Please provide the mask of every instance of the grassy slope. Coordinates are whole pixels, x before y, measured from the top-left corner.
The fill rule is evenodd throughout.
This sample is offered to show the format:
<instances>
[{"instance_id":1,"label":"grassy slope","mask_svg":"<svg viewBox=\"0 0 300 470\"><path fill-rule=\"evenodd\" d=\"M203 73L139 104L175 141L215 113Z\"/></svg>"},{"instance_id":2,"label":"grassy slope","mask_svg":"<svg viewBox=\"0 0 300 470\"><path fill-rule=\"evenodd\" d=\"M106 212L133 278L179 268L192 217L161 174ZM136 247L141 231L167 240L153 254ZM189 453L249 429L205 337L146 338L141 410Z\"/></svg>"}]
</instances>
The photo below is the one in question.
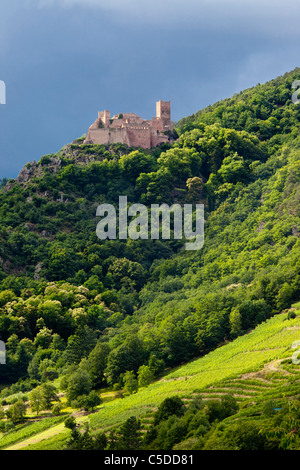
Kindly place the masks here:
<instances>
[{"instance_id":1,"label":"grassy slope","mask_svg":"<svg viewBox=\"0 0 300 470\"><path fill-rule=\"evenodd\" d=\"M200 393L204 399L218 397L227 393L233 393L239 402L241 410L238 415L251 415L254 408L264 401L270 398L280 398L295 394L293 383L297 384L300 379L300 366L292 363L291 358L293 352L292 343L300 338L300 311L295 319L288 320L286 312L275 316L260 325L253 331L217 349L203 357L172 370L159 380L135 394L124 398L106 402L95 412L89 416L90 429L94 431L107 430L122 423L129 417L133 415L141 418L145 429L152 418L153 413L162 400L173 395L178 395L187 400ZM13 444L5 449L56 449L64 444L69 434L61 424L53 428L26 439L16 445Z\"/></svg>"}]
</instances>

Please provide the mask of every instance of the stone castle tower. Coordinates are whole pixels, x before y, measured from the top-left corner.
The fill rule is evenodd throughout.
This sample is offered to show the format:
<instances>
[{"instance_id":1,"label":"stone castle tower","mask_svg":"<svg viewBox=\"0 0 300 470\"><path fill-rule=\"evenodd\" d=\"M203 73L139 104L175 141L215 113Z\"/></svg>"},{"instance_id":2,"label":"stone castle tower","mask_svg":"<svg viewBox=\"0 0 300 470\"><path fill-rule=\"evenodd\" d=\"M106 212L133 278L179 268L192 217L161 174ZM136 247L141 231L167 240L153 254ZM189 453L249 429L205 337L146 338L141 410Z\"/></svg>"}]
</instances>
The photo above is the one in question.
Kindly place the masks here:
<instances>
[{"instance_id":1,"label":"stone castle tower","mask_svg":"<svg viewBox=\"0 0 300 470\"><path fill-rule=\"evenodd\" d=\"M156 146L160 144L172 141L171 134L172 136L173 126L171 120L171 110L170 101L163 101L161 100L156 103L156 116L149 120L145 120L133 113L128 113L116 115L111 118L109 110L99 111L97 120L89 127L84 143L91 144L101 144L108 145L112 143L122 143L126 144L130 147L140 147L148 149Z\"/></svg>"}]
</instances>

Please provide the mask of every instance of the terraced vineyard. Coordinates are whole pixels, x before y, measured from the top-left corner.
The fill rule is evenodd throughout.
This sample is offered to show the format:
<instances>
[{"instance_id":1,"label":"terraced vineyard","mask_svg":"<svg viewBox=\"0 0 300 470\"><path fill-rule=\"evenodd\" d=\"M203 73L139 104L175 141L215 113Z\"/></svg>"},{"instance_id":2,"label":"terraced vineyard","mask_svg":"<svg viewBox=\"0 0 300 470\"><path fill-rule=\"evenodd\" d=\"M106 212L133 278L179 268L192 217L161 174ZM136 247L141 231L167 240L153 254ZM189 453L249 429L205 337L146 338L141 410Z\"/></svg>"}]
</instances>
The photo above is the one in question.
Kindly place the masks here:
<instances>
[{"instance_id":1,"label":"terraced vineyard","mask_svg":"<svg viewBox=\"0 0 300 470\"><path fill-rule=\"evenodd\" d=\"M248 334L224 345L203 357L171 371L146 388L140 390L135 394L126 397L103 402L97 410L83 420L88 420L91 431L109 430L121 424L132 415L141 418L144 430L148 427L159 404L167 397L178 395L187 403L199 394L204 400L220 397L227 394L234 394L240 406L238 414L233 419L244 418L255 415L260 416L262 404L269 400L279 400L285 397L292 397L299 393L300 373L300 366L290 359L295 351L292 347L294 342L300 340L300 312L295 309L296 317L289 320L287 312L275 316L265 322ZM33 438L30 431L30 439L21 434L10 441L4 435L0 440L0 448L11 449L15 448L14 443L18 442L17 448L28 449L52 449L63 448L70 433L59 423L55 430L47 436L44 428L42 433L37 429ZM49 420L49 429L52 424Z\"/></svg>"}]
</instances>

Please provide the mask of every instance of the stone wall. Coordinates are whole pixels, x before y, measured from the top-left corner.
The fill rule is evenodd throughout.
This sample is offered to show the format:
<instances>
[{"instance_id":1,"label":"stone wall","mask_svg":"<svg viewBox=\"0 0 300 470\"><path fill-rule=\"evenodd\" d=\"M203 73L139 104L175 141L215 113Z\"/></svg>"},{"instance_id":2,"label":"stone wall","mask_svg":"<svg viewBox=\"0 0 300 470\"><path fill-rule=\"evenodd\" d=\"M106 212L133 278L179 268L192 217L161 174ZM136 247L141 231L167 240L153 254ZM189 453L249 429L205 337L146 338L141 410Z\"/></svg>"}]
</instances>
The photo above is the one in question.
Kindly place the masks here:
<instances>
[{"instance_id":1,"label":"stone wall","mask_svg":"<svg viewBox=\"0 0 300 470\"><path fill-rule=\"evenodd\" d=\"M131 147L135 147L150 148L151 146L150 127L140 127L136 126L139 128L128 128L128 132L130 144Z\"/></svg>"},{"instance_id":2,"label":"stone wall","mask_svg":"<svg viewBox=\"0 0 300 470\"><path fill-rule=\"evenodd\" d=\"M90 129L87 136L85 143L89 143L107 145L113 143L120 143L118 142L124 143L130 146L130 141L128 135L127 128L113 128L107 127L109 128L102 128Z\"/></svg>"}]
</instances>

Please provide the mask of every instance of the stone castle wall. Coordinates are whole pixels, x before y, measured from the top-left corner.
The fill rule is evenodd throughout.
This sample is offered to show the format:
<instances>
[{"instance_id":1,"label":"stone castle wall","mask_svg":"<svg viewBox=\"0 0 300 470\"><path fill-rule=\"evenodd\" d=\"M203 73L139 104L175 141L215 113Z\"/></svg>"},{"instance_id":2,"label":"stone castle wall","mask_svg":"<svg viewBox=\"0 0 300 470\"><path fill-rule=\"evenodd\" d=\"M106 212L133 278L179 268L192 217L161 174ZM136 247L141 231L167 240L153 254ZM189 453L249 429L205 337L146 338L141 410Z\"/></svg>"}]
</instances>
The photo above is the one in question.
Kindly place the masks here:
<instances>
[{"instance_id":1,"label":"stone castle wall","mask_svg":"<svg viewBox=\"0 0 300 470\"><path fill-rule=\"evenodd\" d=\"M86 138L85 142L88 143L107 145L113 143L120 143L118 142L124 143L130 146L130 142L127 130L126 128L104 128L100 129L94 128L96 129L90 129L88 135L88 141Z\"/></svg>"}]
</instances>

